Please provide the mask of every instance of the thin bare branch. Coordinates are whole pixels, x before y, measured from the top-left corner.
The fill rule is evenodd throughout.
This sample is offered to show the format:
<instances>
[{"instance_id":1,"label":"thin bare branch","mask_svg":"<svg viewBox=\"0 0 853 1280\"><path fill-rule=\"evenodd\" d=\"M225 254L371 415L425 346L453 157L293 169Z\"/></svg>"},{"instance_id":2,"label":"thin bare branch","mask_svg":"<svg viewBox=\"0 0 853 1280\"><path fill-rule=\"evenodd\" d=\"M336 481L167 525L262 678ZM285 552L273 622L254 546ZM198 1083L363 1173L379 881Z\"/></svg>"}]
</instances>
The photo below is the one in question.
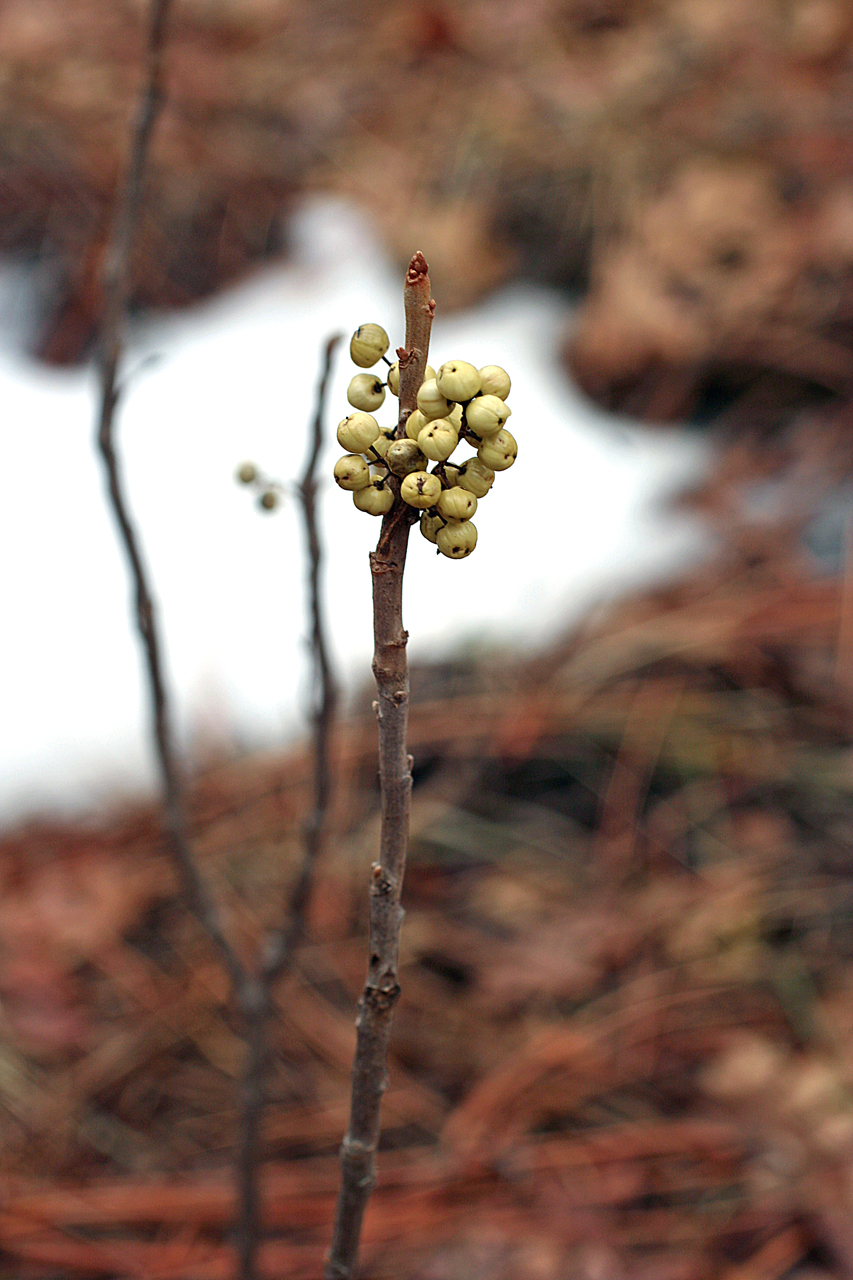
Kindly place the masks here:
<instances>
[{"instance_id":1,"label":"thin bare branch","mask_svg":"<svg viewBox=\"0 0 853 1280\"><path fill-rule=\"evenodd\" d=\"M265 1101L265 1079L269 1056L267 1030L272 1007L272 985L290 964L304 925L313 869L322 846L331 787L329 748L336 693L323 623L320 590L322 555L316 519L316 467L321 447L326 388L337 337L329 340L317 396L311 449L300 493L307 535L315 691L319 699L315 712L315 790L312 811L306 822L304 860L290 896L288 916L281 930L270 940L258 976L248 972L223 929L218 910L199 873L189 841L185 794L175 751L171 706L164 675L155 606L136 530L131 519L114 441L114 422L120 395L118 373L123 347L123 329L129 298L130 264L151 137L163 100L163 57L169 0L153 0L149 16L145 85L133 131L126 183L118 200L113 233L104 262L104 302L100 341L101 402L98 424L98 445L105 464L112 509L130 567L136 595L136 618L146 660L154 740L164 798L163 823L167 846L177 870L189 905L220 952L229 973L245 1029L247 1056L241 1091L242 1134L237 1172L239 1204L237 1234L240 1280L255 1280L262 1222L259 1191L260 1131Z\"/></svg>"},{"instance_id":2,"label":"thin bare branch","mask_svg":"<svg viewBox=\"0 0 853 1280\"><path fill-rule=\"evenodd\" d=\"M256 1280L258 1251L261 1239L261 1206L258 1188L261 1158L261 1129L266 1101L266 1081L269 1059L267 1030L273 1009L272 986L290 967L303 934L314 869L324 846L332 784L330 747L338 693L323 619L322 584L323 550L317 518L316 499L317 489L316 470L323 442L326 396L334 353L341 339L337 334L327 341L316 395L309 456L298 490L305 533L311 635L314 742L314 779L312 805L303 828L303 858L289 897L284 925L268 938L258 981L244 988L240 1004L246 1030L247 1060L241 1090L241 1139L237 1170L238 1190L237 1242L240 1280Z\"/></svg>"},{"instance_id":3,"label":"thin bare branch","mask_svg":"<svg viewBox=\"0 0 853 1280\"><path fill-rule=\"evenodd\" d=\"M123 346L123 333L129 295L130 264L141 199L144 175L154 126L164 101L163 56L170 0L153 0L149 12L145 83L132 132L128 169L124 186L118 197L113 232L104 261L104 303L99 345L99 362L101 387L97 442L105 464L112 511L129 564L135 590L136 620L145 655L151 708L151 726L162 785L164 805L163 822L167 848L178 871L188 904L218 949L236 987L244 981L245 969L222 927L218 913L195 864L188 839L186 805L175 752L170 703L164 677L155 607L138 539L129 511L114 440L114 420L120 396L118 372Z\"/></svg>"},{"instance_id":4,"label":"thin bare branch","mask_svg":"<svg viewBox=\"0 0 853 1280\"><path fill-rule=\"evenodd\" d=\"M271 985L259 977L242 988L240 1003L247 1052L240 1092L240 1137L235 1174L236 1178L237 1206L235 1229L239 1280L256 1280L258 1273L257 1262L262 1232L262 1209L260 1193L261 1129L266 1101L266 1080L269 1063L268 1027L272 1010Z\"/></svg>"},{"instance_id":5,"label":"thin bare branch","mask_svg":"<svg viewBox=\"0 0 853 1280\"><path fill-rule=\"evenodd\" d=\"M374 609L374 671L378 697L374 706L378 720L381 799L380 859L371 867L368 972L359 1008L356 1051L353 1065L350 1124L342 1145L342 1180L337 1206L332 1245L325 1269L326 1280L353 1280L364 1213L376 1180L375 1157L380 1135L381 1100L387 1084L387 1052L396 1001L399 995L398 970L399 938L403 915L401 897L408 840L412 761L407 750L409 687L406 647L408 636L402 625L402 584L410 526L417 514L398 500L384 519L377 548L370 556ZM435 302L431 299L427 263L418 252L409 265L404 288L406 343L398 352L400 363L400 411L397 435L403 434L425 371Z\"/></svg>"},{"instance_id":6,"label":"thin bare branch","mask_svg":"<svg viewBox=\"0 0 853 1280\"><path fill-rule=\"evenodd\" d=\"M327 638L322 597L323 551L317 515L317 486L316 471L322 446L327 391L334 355L342 336L337 333L327 340L320 377L317 386L310 449L305 471L298 485L306 548L308 601L311 622L313 751L314 763L313 803L303 827L304 854L299 873L291 891L285 924L280 932L269 941L263 972L269 982L275 981L289 965L294 951L303 933L314 868L322 851L332 786L330 747L338 694Z\"/></svg>"}]
</instances>

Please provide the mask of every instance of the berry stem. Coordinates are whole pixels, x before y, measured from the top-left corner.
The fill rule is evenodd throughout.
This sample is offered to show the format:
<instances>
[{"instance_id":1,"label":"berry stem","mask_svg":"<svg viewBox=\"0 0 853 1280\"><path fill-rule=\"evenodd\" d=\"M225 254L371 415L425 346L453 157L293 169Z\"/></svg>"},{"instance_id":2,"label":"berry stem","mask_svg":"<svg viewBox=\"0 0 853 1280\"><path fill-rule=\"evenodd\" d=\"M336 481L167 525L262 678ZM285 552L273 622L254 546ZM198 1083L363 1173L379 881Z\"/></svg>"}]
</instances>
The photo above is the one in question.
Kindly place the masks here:
<instances>
[{"instance_id":1,"label":"berry stem","mask_svg":"<svg viewBox=\"0 0 853 1280\"><path fill-rule=\"evenodd\" d=\"M467 409L470 402L469 400L462 405L462 417L459 434L461 438L468 440L474 439L478 445L482 443L482 437L475 432L468 424L467 419Z\"/></svg>"},{"instance_id":2,"label":"berry stem","mask_svg":"<svg viewBox=\"0 0 853 1280\"><path fill-rule=\"evenodd\" d=\"M409 531L419 513L398 499L384 519L377 547L370 558L373 587L375 649L373 667L377 688L376 712L379 735L379 769L381 793L381 829L379 858L371 868L369 923L369 965L357 1020L357 1042L353 1066L350 1123L341 1148L342 1176L331 1247L324 1274L326 1280L353 1280L364 1213L376 1180L375 1158L380 1132L380 1108L387 1075L387 1052L396 1001L399 995L398 972L399 937L403 914L400 904L408 842L412 760L407 751L409 684L406 651L407 635L402 622L402 586ZM414 254L405 279L406 346L398 351L400 366L400 406L397 437L404 436L406 419L414 407L426 365L435 303L431 298L427 263L421 253ZM390 478L395 494L399 495L399 479Z\"/></svg>"}]
</instances>

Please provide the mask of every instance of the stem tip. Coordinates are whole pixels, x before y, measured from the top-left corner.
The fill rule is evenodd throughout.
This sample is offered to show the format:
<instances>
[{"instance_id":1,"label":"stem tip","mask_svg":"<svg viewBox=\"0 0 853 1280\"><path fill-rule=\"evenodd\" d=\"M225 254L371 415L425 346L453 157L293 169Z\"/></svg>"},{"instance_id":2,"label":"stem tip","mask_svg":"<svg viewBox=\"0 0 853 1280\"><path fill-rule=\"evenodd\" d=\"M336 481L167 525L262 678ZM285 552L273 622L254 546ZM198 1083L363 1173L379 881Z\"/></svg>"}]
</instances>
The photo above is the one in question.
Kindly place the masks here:
<instances>
[{"instance_id":1,"label":"stem tip","mask_svg":"<svg viewBox=\"0 0 853 1280\"><path fill-rule=\"evenodd\" d=\"M428 276L428 266L422 252L418 250L413 256L409 265L406 277L406 283L411 285L416 283L423 277Z\"/></svg>"}]
</instances>

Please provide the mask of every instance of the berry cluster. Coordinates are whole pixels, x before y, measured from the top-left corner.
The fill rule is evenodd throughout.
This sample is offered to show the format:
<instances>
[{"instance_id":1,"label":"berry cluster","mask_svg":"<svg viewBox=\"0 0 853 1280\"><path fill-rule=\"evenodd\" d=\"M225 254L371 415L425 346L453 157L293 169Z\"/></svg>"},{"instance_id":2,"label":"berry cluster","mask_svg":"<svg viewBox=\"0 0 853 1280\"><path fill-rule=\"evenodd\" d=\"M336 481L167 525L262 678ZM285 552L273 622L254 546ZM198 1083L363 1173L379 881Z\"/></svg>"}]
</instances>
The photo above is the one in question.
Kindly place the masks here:
<instances>
[{"instance_id":1,"label":"berry cluster","mask_svg":"<svg viewBox=\"0 0 853 1280\"><path fill-rule=\"evenodd\" d=\"M399 366L386 358L390 340L383 327L365 323L352 335L350 357L359 368L370 369L382 359L388 367L386 382L373 373L357 373L351 380L346 395L354 411L338 424L337 440L347 452L334 466L334 477L340 488L351 491L356 508L376 516L388 514L397 499L420 512L420 532L448 558L464 559L476 548L477 530L472 521L478 503L490 490L497 472L510 468L517 457L517 443L505 425L512 412L506 403L511 385L509 375L497 364L479 368L458 359L446 362L436 371L428 365L417 395L417 408L407 417L404 437L398 439L396 426L381 428L372 413L383 405L387 388L394 395L399 395ZM477 451L472 457L451 464L450 459L462 439ZM399 487L388 482L391 476L398 477Z\"/></svg>"}]
</instances>

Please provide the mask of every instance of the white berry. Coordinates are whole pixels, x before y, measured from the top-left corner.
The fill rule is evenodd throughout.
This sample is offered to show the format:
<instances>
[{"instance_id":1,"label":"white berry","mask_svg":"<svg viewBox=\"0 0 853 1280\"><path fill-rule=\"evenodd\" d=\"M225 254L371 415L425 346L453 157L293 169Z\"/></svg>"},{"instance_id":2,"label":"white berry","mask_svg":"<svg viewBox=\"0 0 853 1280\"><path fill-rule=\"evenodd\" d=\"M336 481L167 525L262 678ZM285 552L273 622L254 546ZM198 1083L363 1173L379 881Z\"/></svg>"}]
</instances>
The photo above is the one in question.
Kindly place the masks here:
<instances>
[{"instance_id":1,"label":"white berry","mask_svg":"<svg viewBox=\"0 0 853 1280\"><path fill-rule=\"evenodd\" d=\"M436 537L437 546L442 553L449 558L460 559L467 557L475 548L477 541L477 529L470 520L459 522L451 522L438 531Z\"/></svg>"},{"instance_id":2,"label":"white berry","mask_svg":"<svg viewBox=\"0 0 853 1280\"><path fill-rule=\"evenodd\" d=\"M400 489L400 495L404 502L413 507L421 509L433 508L441 493L442 489L440 478L425 471L416 471L409 474L403 479Z\"/></svg>"},{"instance_id":3,"label":"white berry","mask_svg":"<svg viewBox=\"0 0 853 1280\"><path fill-rule=\"evenodd\" d=\"M353 363L363 368L369 368L376 364L386 353L390 344L390 340L385 330L378 324L368 323L360 326L353 335L350 345L350 353Z\"/></svg>"},{"instance_id":4,"label":"white berry","mask_svg":"<svg viewBox=\"0 0 853 1280\"><path fill-rule=\"evenodd\" d=\"M365 488L370 482L370 474L368 465L363 458L357 455L346 455L337 461L334 467L334 477L337 484L343 489L349 491L355 491Z\"/></svg>"},{"instance_id":5,"label":"white berry","mask_svg":"<svg viewBox=\"0 0 853 1280\"><path fill-rule=\"evenodd\" d=\"M371 412L380 407L385 399L385 388L380 379L373 374L356 374L350 381L347 392L347 398L350 404L358 410Z\"/></svg>"},{"instance_id":6,"label":"white berry","mask_svg":"<svg viewBox=\"0 0 853 1280\"><path fill-rule=\"evenodd\" d=\"M470 459L461 466L457 474L456 485L472 493L480 500L487 494L495 479L495 473L493 469L485 464L478 456Z\"/></svg>"},{"instance_id":7,"label":"white berry","mask_svg":"<svg viewBox=\"0 0 853 1280\"><path fill-rule=\"evenodd\" d=\"M509 375L502 367L495 365L486 365L479 370L481 382L480 395L492 394L505 401L511 389L511 381Z\"/></svg>"},{"instance_id":8,"label":"white berry","mask_svg":"<svg viewBox=\"0 0 853 1280\"><path fill-rule=\"evenodd\" d=\"M418 446L427 458L436 462L445 461L453 453L458 443L458 433L451 423L446 419L440 418L426 424L417 437Z\"/></svg>"},{"instance_id":9,"label":"white berry","mask_svg":"<svg viewBox=\"0 0 853 1280\"><path fill-rule=\"evenodd\" d=\"M466 421L468 426L481 437L493 434L501 429L511 414L511 409L498 397L494 395L482 395L471 401L466 410Z\"/></svg>"},{"instance_id":10,"label":"white berry","mask_svg":"<svg viewBox=\"0 0 853 1280\"><path fill-rule=\"evenodd\" d=\"M467 401L479 394L481 387L480 375L476 367L464 361L456 360L443 363L438 371L436 380L439 391L449 400L454 402Z\"/></svg>"},{"instance_id":11,"label":"white berry","mask_svg":"<svg viewBox=\"0 0 853 1280\"><path fill-rule=\"evenodd\" d=\"M385 460L391 472L399 477L403 477L410 473L425 469L427 460L419 448L416 442L409 439L402 439L394 442L389 448L385 455Z\"/></svg>"},{"instance_id":12,"label":"white berry","mask_svg":"<svg viewBox=\"0 0 853 1280\"><path fill-rule=\"evenodd\" d=\"M406 421L406 434L408 438L416 441L420 433L427 424L427 420L419 409L414 409L410 414Z\"/></svg>"},{"instance_id":13,"label":"white berry","mask_svg":"<svg viewBox=\"0 0 853 1280\"><path fill-rule=\"evenodd\" d=\"M445 417L450 412L451 404L442 394L438 388L435 378L424 381L417 393L417 406L427 420Z\"/></svg>"},{"instance_id":14,"label":"white berry","mask_svg":"<svg viewBox=\"0 0 853 1280\"><path fill-rule=\"evenodd\" d=\"M477 498L470 492L459 487L452 488L443 490L436 505L439 513L447 521L459 521L472 519L477 509Z\"/></svg>"},{"instance_id":15,"label":"white berry","mask_svg":"<svg viewBox=\"0 0 853 1280\"><path fill-rule=\"evenodd\" d=\"M358 411L350 414L339 423L337 429L337 439L342 448L351 453L362 453L368 450L381 433L378 423L369 413Z\"/></svg>"},{"instance_id":16,"label":"white berry","mask_svg":"<svg viewBox=\"0 0 853 1280\"><path fill-rule=\"evenodd\" d=\"M517 444L511 433L507 430L501 430L485 439L478 450L478 458L488 467L494 471L500 471L505 470L512 466L517 456Z\"/></svg>"},{"instance_id":17,"label":"white berry","mask_svg":"<svg viewBox=\"0 0 853 1280\"><path fill-rule=\"evenodd\" d=\"M420 518L420 530L422 535L429 541L434 544L436 543L436 536L439 529L443 527L444 523L441 517L424 512Z\"/></svg>"},{"instance_id":18,"label":"white berry","mask_svg":"<svg viewBox=\"0 0 853 1280\"><path fill-rule=\"evenodd\" d=\"M356 507L360 510L375 516L385 515L392 507L394 499L392 491L380 482L372 481L366 487L353 492L353 500Z\"/></svg>"},{"instance_id":19,"label":"white berry","mask_svg":"<svg viewBox=\"0 0 853 1280\"><path fill-rule=\"evenodd\" d=\"M384 459L388 450L395 439L395 428L382 428L370 447L375 454Z\"/></svg>"}]
</instances>

